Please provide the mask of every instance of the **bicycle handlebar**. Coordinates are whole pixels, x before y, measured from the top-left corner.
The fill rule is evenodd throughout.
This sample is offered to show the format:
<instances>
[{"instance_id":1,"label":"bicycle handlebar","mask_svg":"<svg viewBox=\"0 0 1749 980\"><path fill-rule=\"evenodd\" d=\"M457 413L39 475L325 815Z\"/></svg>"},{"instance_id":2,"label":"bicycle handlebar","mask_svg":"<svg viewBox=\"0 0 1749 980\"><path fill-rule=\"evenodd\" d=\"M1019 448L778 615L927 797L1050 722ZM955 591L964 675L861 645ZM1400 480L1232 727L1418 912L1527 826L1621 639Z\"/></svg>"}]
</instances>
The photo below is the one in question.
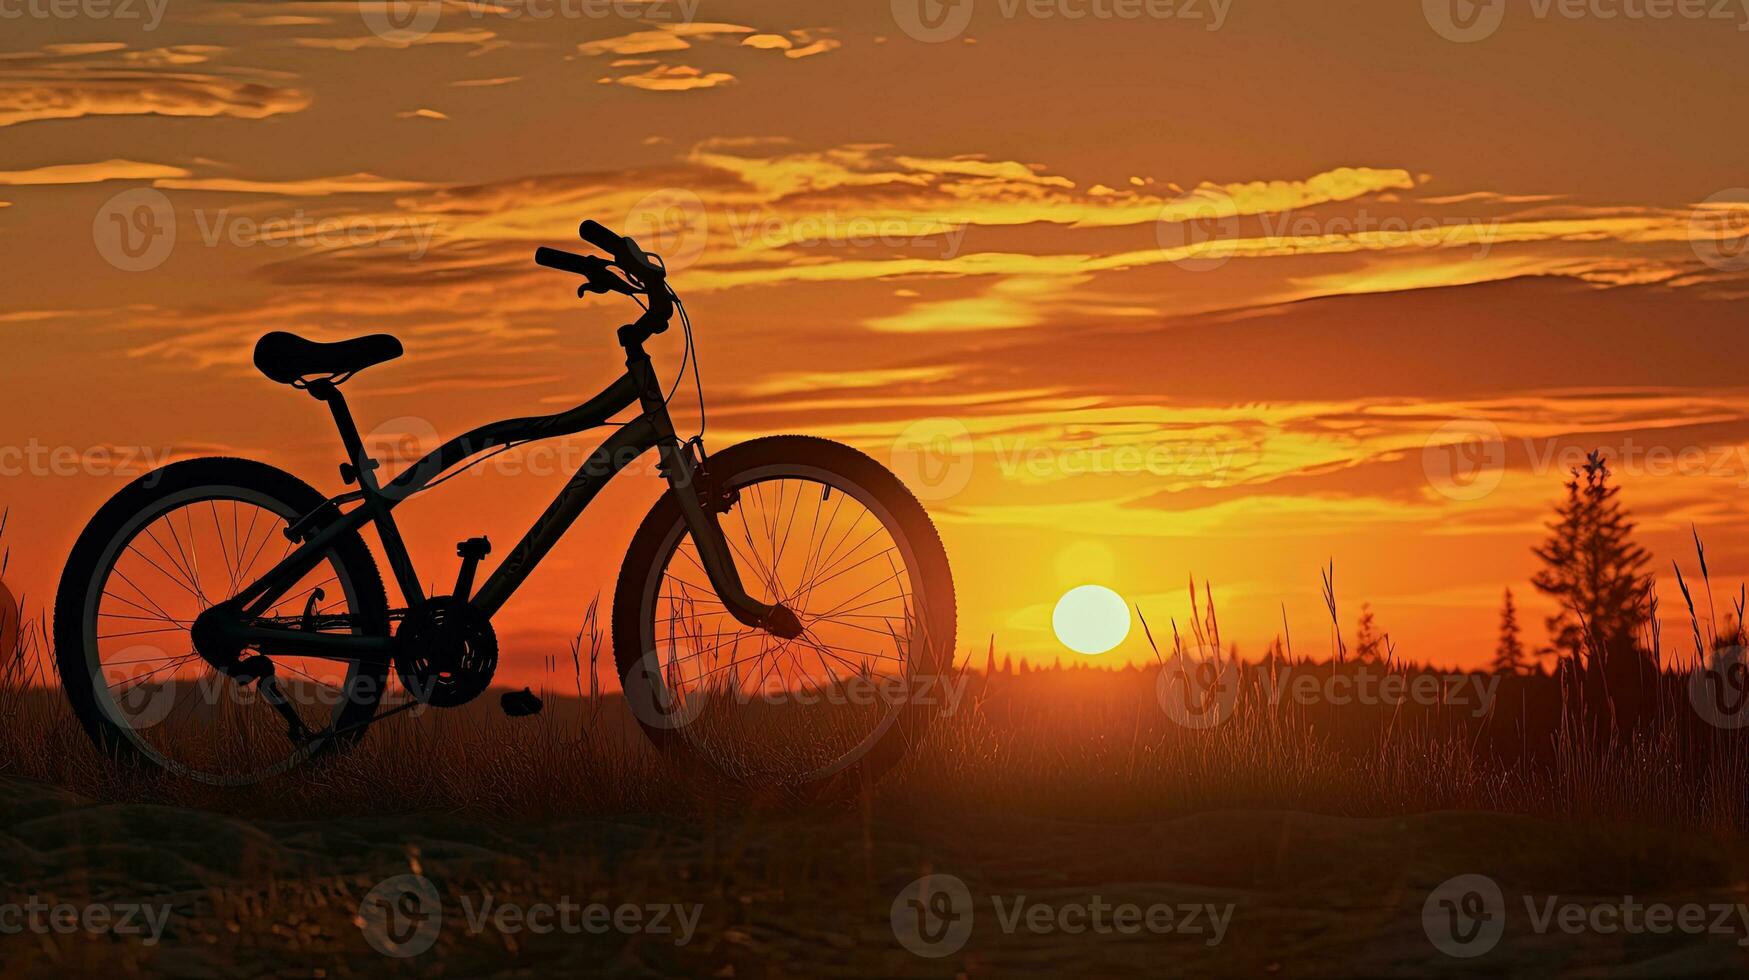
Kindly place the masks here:
<instances>
[{"instance_id":1,"label":"bicycle handlebar","mask_svg":"<svg viewBox=\"0 0 1749 980\"><path fill-rule=\"evenodd\" d=\"M579 238L609 253L611 260L595 256L585 256L547 247L538 247L534 258L537 264L586 277L587 283L578 290L579 297L588 292L623 292L629 295L641 293L648 298L648 307L636 323L628 326L637 328L643 337L664 332L673 311L673 300L665 282L666 269L630 238L618 235L594 220L584 220L579 227ZM631 282L612 272L614 265L626 274Z\"/></svg>"},{"instance_id":2,"label":"bicycle handlebar","mask_svg":"<svg viewBox=\"0 0 1749 980\"><path fill-rule=\"evenodd\" d=\"M592 219L586 219L579 225L579 237L609 254L617 264L641 284L656 291L665 277L665 268L650 261L651 253L645 252L631 237L619 235Z\"/></svg>"},{"instance_id":3,"label":"bicycle handlebar","mask_svg":"<svg viewBox=\"0 0 1749 980\"><path fill-rule=\"evenodd\" d=\"M542 266L592 278L599 272L605 270L608 261L597 257L578 255L561 250L542 246L538 248L535 255L535 262Z\"/></svg>"}]
</instances>

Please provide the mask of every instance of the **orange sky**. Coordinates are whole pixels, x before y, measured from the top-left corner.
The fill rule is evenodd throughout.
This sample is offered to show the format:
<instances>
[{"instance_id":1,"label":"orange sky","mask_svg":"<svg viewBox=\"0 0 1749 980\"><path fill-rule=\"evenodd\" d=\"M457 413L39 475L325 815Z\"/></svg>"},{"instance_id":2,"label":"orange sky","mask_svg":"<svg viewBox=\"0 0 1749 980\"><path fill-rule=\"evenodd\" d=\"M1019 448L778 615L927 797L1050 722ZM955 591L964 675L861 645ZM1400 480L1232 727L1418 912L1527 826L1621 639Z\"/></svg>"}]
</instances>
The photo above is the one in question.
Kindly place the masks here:
<instances>
[{"instance_id":1,"label":"orange sky","mask_svg":"<svg viewBox=\"0 0 1749 980\"><path fill-rule=\"evenodd\" d=\"M1511 2L1487 35L1459 41L1437 4L1190 3L716 3L148 3L70 19L18 0L0 51L0 326L9 356L0 498L11 510L12 582L41 610L80 524L133 474L91 453L117 446L134 462L222 452L263 457L334 493L339 452L320 405L253 372L250 345L272 327L329 339L383 329L403 337L408 357L360 375L345 390L385 454L493 419L565 409L610 381L623 302L574 300L567 278L531 266L534 245L570 243L583 216L635 233L668 257L698 329L712 445L796 430L847 440L900 469L927 500L954 559L965 643L1055 658L1048 610L1066 587L1098 580L1140 604L1157 628L1187 612L1186 577L1212 578L1226 634L1254 656L1288 618L1301 653L1328 649L1317 569L1334 559L1346 630L1366 599L1405 657L1474 665L1491 651L1501 587L1519 591L1536 641L1545 607L1529 593L1533 546L1568 462L1597 445L1613 453L1660 569L1691 560L1690 523L1706 538L1715 580L1749 578L1738 500L1749 481L1749 418L1740 363L1749 197L1742 83L1749 17L1569 16ZM648 470L608 492L502 616L508 669L533 669L609 585L627 537L658 488ZM453 580L453 540L486 532L505 552L591 444L521 450L398 510L431 582ZM148 214L166 233L130 256L117 225ZM1479 474L1440 447L1481 432ZM1104 662L1150 657L1138 630ZM672 334L651 346L664 371L679 367Z\"/></svg>"}]
</instances>

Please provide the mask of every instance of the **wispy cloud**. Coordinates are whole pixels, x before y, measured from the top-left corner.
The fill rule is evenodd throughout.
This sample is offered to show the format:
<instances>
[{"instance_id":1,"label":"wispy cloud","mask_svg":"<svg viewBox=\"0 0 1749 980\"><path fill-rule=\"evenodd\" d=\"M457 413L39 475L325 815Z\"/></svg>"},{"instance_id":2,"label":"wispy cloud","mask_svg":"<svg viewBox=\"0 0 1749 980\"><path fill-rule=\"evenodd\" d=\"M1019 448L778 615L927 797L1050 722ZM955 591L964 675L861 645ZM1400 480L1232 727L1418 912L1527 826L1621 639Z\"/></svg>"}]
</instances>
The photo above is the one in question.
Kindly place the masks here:
<instances>
[{"instance_id":1,"label":"wispy cloud","mask_svg":"<svg viewBox=\"0 0 1749 980\"><path fill-rule=\"evenodd\" d=\"M168 189L214 191L257 194L268 194L289 197L317 197L338 194L361 193L394 193L424 189L436 186L424 182L390 179L366 173L357 173L341 176L278 181L220 177L190 177L185 173L154 181L156 186Z\"/></svg>"},{"instance_id":2,"label":"wispy cloud","mask_svg":"<svg viewBox=\"0 0 1749 980\"><path fill-rule=\"evenodd\" d=\"M179 167L118 159L92 163L53 165L18 171L0 171L0 185L50 185L95 183L110 180L149 180L183 178L189 175L188 171Z\"/></svg>"}]
</instances>

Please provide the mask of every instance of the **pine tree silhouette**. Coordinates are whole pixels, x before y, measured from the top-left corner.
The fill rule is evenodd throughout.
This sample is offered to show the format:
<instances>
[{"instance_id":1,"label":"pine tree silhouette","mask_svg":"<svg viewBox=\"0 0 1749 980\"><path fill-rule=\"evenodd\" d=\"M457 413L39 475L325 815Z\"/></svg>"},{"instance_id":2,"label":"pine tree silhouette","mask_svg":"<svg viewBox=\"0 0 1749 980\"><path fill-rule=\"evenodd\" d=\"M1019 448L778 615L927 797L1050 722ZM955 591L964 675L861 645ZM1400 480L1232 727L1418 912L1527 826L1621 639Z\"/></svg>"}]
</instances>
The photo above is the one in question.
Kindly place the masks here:
<instances>
[{"instance_id":1,"label":"pine tree silhouette","mask_svg":"<svg viewBox=\"0 0 1749 980\"><path fill-rule=\"evenodd\" d=\"M1631 539L1635 526L1618 500L1619 488L1610 484L1610 470L1599 452L1593 451L1566 484L1567 498L1558 508L1547 541L1534 551L1545 565L1532 580L1538 590L1558 600L1560 611L1546 620L1553 647L1560 657L1556 672L1584 704L1591 733L1600 746L1648 721L1653 714L1650 693L1656 683L1656 666L1638 638L1648 618L1645 602L1651 578L1643 572L1650 556Z\"/></svg>"},{"instance_id":2,"label":"pine tree silhouette","mask_svg":"<svg viewBox=\"0 0 1749 980\"><path fill-rule=\"evenodd\" d=\"M1587 653L1602 655L1636 648L1636 636L1645 619L1643 600L1648 579L1642 574L1650 555L1630 539L1635 526L1618 500L1619 487L1610 485L1610 471L1600 452L1593 451L1583 466L1574 468L1565 499L1549 526L1549 539L1534 551L1546 566L1531 580L1538 590L1558 600L1560 610L1546 621L1554 649L1572 662L1582 664Z\"/></svg>"},{"instance_id":3,"label":"pine tree silhouette","mask_svg":"<svg viewBox=\"0 0 1749 980\"><path fill-rule=\"evenodd\" d=\"M1521 640L1516 606L1509 586L1505 589L1501 614L1500 637L1490 669L1497 674L1523 674L1529 665L1526 652Z\"/></svg>"}]
</instances>

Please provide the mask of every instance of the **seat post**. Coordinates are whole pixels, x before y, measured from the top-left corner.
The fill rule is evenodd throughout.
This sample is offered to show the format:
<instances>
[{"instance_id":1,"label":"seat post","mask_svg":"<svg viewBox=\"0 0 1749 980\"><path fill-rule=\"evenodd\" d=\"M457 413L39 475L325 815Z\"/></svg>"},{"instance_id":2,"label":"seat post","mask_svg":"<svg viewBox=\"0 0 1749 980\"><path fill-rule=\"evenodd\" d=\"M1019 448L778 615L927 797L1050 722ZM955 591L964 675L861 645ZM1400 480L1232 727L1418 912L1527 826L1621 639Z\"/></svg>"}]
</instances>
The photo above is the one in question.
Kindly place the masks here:
<instances>
[{"instance_id":1,"label":"seat post","mask_svg":"<svg viewBox=\"0 0 1749 980\"><path fill-rule=\"evenodd\" d=\"M327 405L341 437L349 461L341 465L341 476L344 483L351 484L356 482L368 492L375 493L378 489L373 473L379 463L367 456L359 431L342 394L331 379L308 381L305 386L313 396Z\"/></svg>"}]
</instances>

